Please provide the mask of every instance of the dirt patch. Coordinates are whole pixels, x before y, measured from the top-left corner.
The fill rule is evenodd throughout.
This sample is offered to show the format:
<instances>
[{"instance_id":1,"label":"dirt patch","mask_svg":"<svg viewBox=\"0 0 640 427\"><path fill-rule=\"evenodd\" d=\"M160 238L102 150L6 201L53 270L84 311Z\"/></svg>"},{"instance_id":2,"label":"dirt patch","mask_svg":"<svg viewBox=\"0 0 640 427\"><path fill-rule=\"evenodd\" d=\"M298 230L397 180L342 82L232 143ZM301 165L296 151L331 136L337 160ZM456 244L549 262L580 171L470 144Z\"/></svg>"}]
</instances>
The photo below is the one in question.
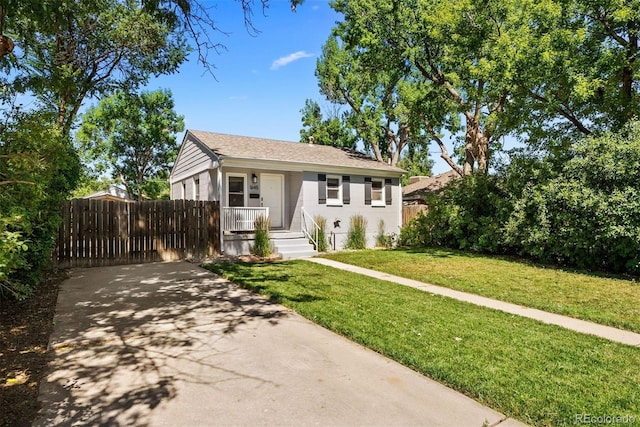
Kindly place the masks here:
<instances>
[{"instance_id":1,"label":"dirt patch","mask_svg":"<svg viewBox=\"0 0 640 427\"><path fill-rule=\"evenodd\" d=\"M68 273L64 271L48 275L44 282L40 284L33 295L25 301L19 301L0 299L0 409L0 426L30 426L37 413L39 406L37 401L39 385L44 373L48 358L47 346L53 325L53 320L60 283L68 277Z\"/></svg>"}]
</instances>

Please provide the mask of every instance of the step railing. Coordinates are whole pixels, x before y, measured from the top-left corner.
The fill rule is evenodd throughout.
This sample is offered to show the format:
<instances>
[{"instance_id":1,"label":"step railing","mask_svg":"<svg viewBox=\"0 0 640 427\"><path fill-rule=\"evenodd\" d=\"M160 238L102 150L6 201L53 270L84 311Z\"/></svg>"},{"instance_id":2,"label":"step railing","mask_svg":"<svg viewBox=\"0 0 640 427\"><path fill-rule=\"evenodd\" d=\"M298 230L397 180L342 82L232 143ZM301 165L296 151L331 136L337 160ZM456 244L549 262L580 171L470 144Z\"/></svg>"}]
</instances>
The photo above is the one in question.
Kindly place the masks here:
<instances>
[{"instance_id":1,"label":"step railing","mask_svg":"<svg viewBox=\"0 0 640 427\"><path fill-rule=\"evenodd\" d=\"M223 207L223 231L255 231L255 220L262 216L269 218L269 207Z\"/></svg>"},{"instance_id":2,"label":"step railing","mask_svg":"<svg viewBox=\"0 0 640 427\"><path fill-rule=\"evenodd\" d=\"M310 240L313 245L315 250L318 250L318 241L319 227L311 215L307 213L303 206L301 209L301 217L302 231L305 236Z\"/></svg>"}]
</instances>

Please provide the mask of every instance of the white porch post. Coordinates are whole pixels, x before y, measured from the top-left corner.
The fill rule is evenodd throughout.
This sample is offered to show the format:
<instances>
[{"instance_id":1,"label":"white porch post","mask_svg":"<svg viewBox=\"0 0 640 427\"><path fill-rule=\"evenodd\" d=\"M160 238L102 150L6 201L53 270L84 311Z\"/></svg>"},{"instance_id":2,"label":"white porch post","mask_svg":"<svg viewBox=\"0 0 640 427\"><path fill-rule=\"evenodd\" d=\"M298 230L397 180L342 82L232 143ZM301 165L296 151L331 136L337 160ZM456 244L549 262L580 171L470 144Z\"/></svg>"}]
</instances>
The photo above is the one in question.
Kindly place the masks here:
<instances>
[{"instance_id":1,"label":"white porch post","mask_svg":"<svg viewBox=\"0 0 640 427\"><path fill-rule=\"evenodd\" d=\"M217 191L219 203L219 228L220 250L221 254L224 254L224 226L223 205L225 197L223 191L223 176L222 169L223 161L221 158L218 160L217 177Z\"/></svg>"}]
</instances>

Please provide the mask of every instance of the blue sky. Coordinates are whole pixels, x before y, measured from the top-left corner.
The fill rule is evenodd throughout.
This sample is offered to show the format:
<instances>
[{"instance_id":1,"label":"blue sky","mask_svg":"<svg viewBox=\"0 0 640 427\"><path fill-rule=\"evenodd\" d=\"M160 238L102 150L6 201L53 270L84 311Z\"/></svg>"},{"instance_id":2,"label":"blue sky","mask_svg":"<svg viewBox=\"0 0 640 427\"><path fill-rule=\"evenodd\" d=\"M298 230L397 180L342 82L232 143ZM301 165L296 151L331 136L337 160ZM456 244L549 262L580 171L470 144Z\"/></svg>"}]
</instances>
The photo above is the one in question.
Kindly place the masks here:
<instances>
[{"instance_id":1,"label":"blue sky","mask_svg":"<svg viewBox=\"0 0 640 427\"><path fill-rule=\"evenodd\" d=\"M160 88L172 89L176 111L185 117L185 128L298 142L301 126L301 111L307 98L316 100L322 106L328 105L319 92L315 71L316 61L335 23L342 18L329 7L328 0L306 0L295 13L291 11L289 0L271 0L264 17L259 7L254 7L253 24L261 33L253 35L244 27L243 14L238 2L229 0L209 1L213 8L210 12L219 28L229 34L214 34L215 40L223 44L227 50L218 55L212 53L209 58L215 66L215 78L208 74L192 53L189 62L182 65L178 73L152 80L147 87L150 91ZM446 171L449 167L432 154L435 161L434 174Z\"/></svg>"}]
</instances>

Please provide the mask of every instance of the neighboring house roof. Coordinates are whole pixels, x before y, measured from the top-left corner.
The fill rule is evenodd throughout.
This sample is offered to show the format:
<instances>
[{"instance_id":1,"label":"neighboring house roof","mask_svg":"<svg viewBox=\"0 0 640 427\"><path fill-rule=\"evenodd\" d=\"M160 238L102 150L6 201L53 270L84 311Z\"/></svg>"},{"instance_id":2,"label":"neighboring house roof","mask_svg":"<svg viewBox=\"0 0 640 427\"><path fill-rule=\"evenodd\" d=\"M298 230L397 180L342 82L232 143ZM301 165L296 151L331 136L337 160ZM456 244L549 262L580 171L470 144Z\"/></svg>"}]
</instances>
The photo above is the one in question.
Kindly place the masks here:
<instances>
[{"instance_id":1,"label":"neighboring house roof","mask_svg":"<svg viewBox=\"0 0 640 427\"><path fill-rule=\"evenodd\" d=\"M435 176L425 177L410 177L409 184L402 189L404 201L421 201L427 193L437 193L439 192L452 181L460 178L459 174L452 170Z\"/></svg>"},{"instance_id":2,"label":"neighboring house roof","mask_svg":"<svg viewBox=\"0 0 640 427\"><path fill-rule=\"evenodd\" d=\"M401 174L405 172L403 169L377 161L366 155L353 150L343 149L330 146L274 140L268 139L189 130L184 139L188 138L189 134L199 141L221 158L296 163L320 166L342 167L379 170Z\"/></svg>"},{"instance_id":3,"label":"neighboring house roof","mask_svg":"<svg viewBox=\"0 0 640 427\"><path fill-rule=\"evenodd\" d=\"M83 199L97 199L118 201L127 200L132 200L129 195L126 189L113 184L106 189L83 197Z\"/></svg>"}]
</instances>

